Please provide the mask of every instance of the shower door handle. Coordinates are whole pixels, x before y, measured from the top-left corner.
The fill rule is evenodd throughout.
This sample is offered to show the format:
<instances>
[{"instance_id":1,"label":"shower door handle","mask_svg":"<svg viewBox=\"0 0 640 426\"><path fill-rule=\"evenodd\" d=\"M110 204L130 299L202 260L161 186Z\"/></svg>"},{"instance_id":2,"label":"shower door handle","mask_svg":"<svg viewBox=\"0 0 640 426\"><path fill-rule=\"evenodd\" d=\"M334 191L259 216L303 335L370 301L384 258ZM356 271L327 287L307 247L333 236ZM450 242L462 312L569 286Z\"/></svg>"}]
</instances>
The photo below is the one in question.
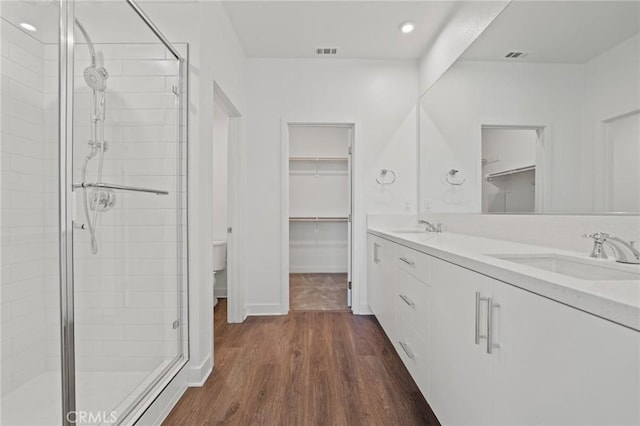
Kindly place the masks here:
<instances>
[{"instance_id":1,"label":"shower door handle","mask_svg":"<svg viewBox=\"0 0 640 426\"><path fill-rule=\"evenodd\" d=\"M73 184L73 188L89 188L112 189L117 190L137 192L152 193L158 195L167 195L170 193L167 191L147 188L127 186L123 185L104 183L81 183Z\"/></svg>"}]
</instances>

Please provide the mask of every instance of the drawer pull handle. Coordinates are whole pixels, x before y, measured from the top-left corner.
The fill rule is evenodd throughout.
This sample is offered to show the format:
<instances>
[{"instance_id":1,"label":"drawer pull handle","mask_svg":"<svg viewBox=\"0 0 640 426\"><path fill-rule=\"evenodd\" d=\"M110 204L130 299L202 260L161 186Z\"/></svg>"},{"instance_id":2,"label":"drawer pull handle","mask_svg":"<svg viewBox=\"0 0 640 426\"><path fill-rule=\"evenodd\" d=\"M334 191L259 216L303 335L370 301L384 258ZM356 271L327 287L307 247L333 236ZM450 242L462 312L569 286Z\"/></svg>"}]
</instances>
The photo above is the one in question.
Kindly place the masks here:
<instances>
[{"instance_id":1,"label":"drawer pull handle","mask_svg":"<svg viewBox=\"0 0 640 426\"><path fill-rule=\"evenodd\" d=\"M481 338L485 338L488 336L480 334L480 303L483 301L489 301L488 298L481 297L480 292L476 292L475 309L475 344L478 345Z\"/></svg>"},{"instance_id":2,"label":"drawer pull handle","mask_svg":"<svg viewBox=\"0 0 640 426\"><path fill-rule=\"evenodd\" d=\"M409 348L407 344L401 341L398 342L408 357L413 360L414 358L415 360L415 356L413 353Z\"/></svg>"},{"instance_id":3,"label":"drawer pull handle","mask_svg":"<svg viewBox=\"0 0 640 426\"><path fill-rule=\"evenodd\" d=\"M488 302L487 325L487 354L491 355L494 348L500 348L499 344L493 342L493 310L496 308L500 308L500 304L494 302L492 298L488 298Z\"/></svg>"},{"instance_id":4,"label":"drawer pull handle","mask_svg":"<svg viewBox=\"0 0 640 426\"><path fill-rule=\"evenodd\" d=\"M399 257L399 261L400 260L408 265L413 267L415 266L415 262L406 258L402 257Z\"/></svg>"},{"instance_id":5,"label":"drawer pull handle","mask_svg":"<svg viewBox=\"0 0 640 426\"><path fill-rule=\"evenodd\" d=\"M374 243L374 263L376 264L380 263L379 254L379 248L381 247L380 244L376 243Z\"/></svg>"},{"instance_id":6,"label":"drawer pull handle","mask_svg":"<svg viewBox=\"0 0 640 426\"><path fill-rule=\"evenodd\" d=\"M414 302L405 295L401 294L399 294L399 296L406 304L415 309L416 306Z\"/></svg>"}]
</instances>

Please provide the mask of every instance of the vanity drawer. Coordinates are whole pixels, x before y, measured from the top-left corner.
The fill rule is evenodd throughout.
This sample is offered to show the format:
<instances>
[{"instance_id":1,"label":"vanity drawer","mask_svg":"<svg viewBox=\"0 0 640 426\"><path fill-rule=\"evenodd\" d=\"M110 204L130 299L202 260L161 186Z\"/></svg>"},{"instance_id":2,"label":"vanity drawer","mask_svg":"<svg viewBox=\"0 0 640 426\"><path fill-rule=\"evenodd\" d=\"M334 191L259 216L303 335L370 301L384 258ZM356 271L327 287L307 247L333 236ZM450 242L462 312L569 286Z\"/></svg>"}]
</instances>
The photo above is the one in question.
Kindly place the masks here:
<instances>
[{"instance_id":1,"label":"vanity drawer","mask_svg":"<svg viewBox=\"0 0 640 426\"><path fill-rule=\"evenodd\" d=\"M428 396L428 377L427 342L417 334L413 327L410 327L408 323L398 323L396 340L394 341L394 345L401 359L419 388L423 395Z\"/></svg>"},{"instance_id":2,"label":"vanity drawer","mask_svg":"<svg viewBox=\"0 0 640 426\"><path fill-rule=\"evenodd\" d=\"M428 278L428 261L429 257L425 254L409 248L398 245L396 249L396 262L399 268L407 272L422 281L426 283Z\"/></svg>"},{"instance_id":3,"label":"vanity drawer","mask_svg":"<svg viewBox=\"0 0 640 426\"><path fill-rule=\"evenodd\" d=\"M395 296L395 310L398 324L403 323L415 330L422 339L427 340L429 320L430 288L429 286L403 270L397 270L397 290Z\"/></svg>"}]
</instances>

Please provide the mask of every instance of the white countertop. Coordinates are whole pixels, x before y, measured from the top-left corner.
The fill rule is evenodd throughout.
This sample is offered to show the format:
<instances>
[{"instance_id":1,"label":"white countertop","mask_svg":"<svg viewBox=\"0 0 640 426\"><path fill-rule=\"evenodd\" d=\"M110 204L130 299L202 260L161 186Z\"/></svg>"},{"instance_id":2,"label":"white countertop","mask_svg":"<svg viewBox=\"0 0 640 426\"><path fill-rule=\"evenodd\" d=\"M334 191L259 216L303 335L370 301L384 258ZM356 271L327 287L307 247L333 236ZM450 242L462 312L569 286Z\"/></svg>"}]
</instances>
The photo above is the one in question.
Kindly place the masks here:
<instances>
[{"instance_id":1,"label":"white countertop","mask_svg":"<svg viewBox=\"0 0 640 426\"><path fill-rule=\"evenodd\" d=\"M383 238L502 281L526 290L636 330L640 332L640 280L591 281L577 278L489 256L493 254L515 255L528 254L559 254L585 259L587 254L533 245L452 233L422 233L418 234L396 233L391 229L380 226L369 226L368 232ZM640 271L640 265L621 265L626 271ZM616 262L613 260L593 260L599 262Z\"/></svg>"}]
</instances>

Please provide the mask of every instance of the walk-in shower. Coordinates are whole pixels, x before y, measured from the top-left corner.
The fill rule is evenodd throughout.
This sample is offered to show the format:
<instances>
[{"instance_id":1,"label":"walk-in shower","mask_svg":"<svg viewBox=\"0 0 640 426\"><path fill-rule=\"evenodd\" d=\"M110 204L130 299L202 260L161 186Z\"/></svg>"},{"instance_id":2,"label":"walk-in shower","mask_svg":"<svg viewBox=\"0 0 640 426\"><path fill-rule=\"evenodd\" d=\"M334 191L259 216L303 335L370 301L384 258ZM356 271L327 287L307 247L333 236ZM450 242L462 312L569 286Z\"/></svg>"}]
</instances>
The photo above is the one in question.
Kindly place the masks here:
<instances>
[{"instance_id":1,"label":"walk-in shower","mask_svg":"<svg viewBox=\"0 0 640 426\"><path fill-rule=\"evenodd\" d=\"M0 223L1 227L0 338L0 425L131 424L187 361L186 113L188 45L169 43L136 3L130 0L84 1L60 0L1 0L0 4L1 46L1 174Z\"/></svg>"}]
</instances>

